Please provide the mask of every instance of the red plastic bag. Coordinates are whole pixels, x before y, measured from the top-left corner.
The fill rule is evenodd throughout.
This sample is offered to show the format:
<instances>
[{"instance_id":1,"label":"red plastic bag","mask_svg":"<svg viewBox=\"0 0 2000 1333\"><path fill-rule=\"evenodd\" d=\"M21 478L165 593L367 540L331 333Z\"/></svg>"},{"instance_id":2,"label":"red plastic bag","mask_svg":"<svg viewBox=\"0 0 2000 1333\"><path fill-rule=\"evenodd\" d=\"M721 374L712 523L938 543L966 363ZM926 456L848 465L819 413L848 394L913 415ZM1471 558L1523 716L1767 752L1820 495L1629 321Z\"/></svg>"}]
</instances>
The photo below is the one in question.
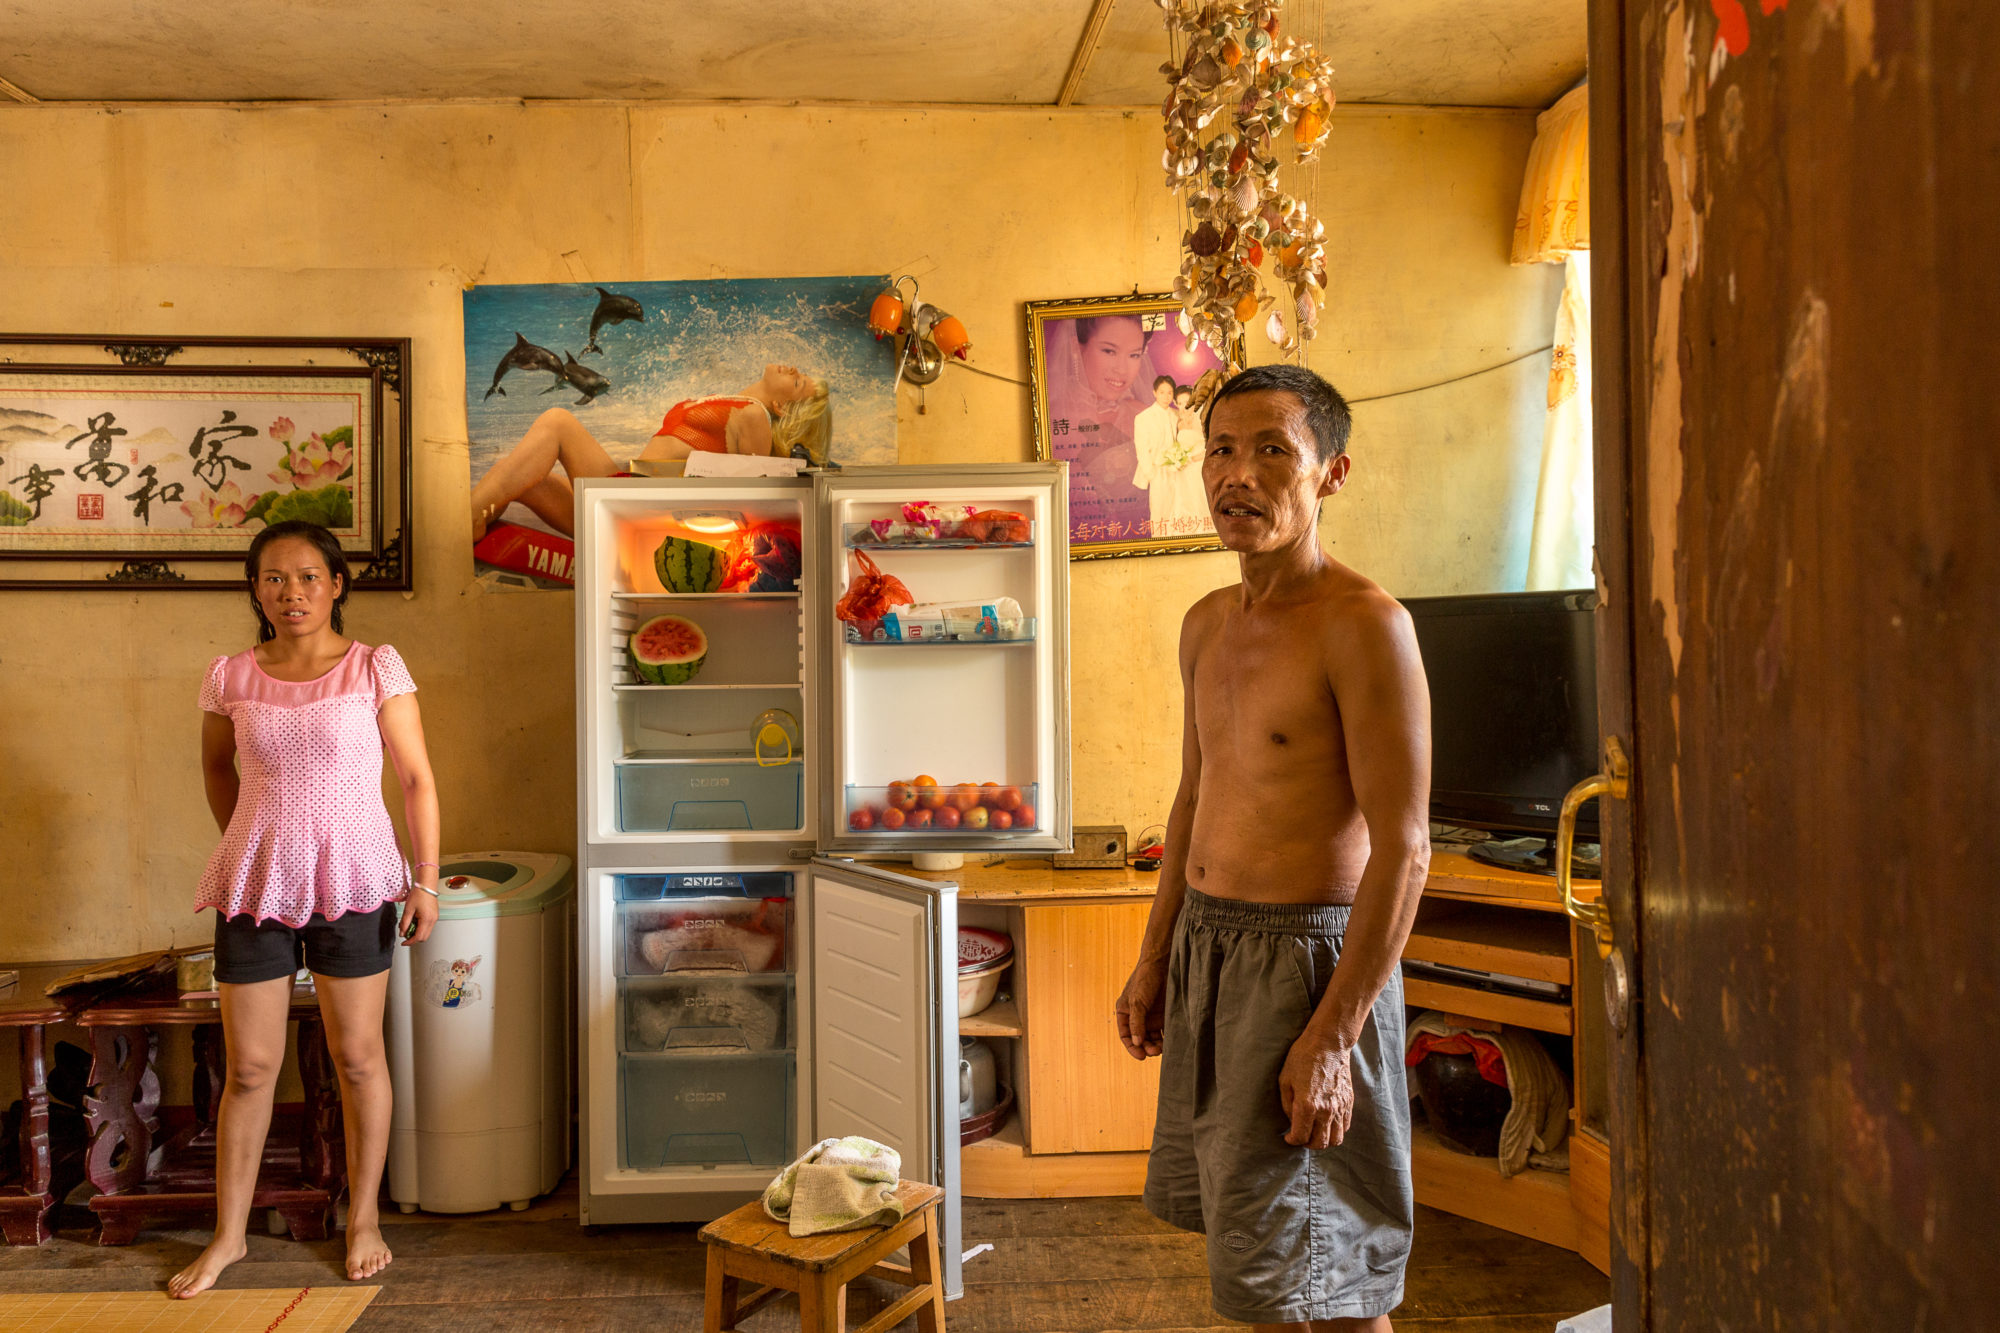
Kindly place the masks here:
<instances>
[{"instance_id":1,"label":"red plastic bag","mask_svg":"<svg viewBox=\"0 0 2000 1333\"><path fill-rule=\"evenodd\" d=\"M738 536L729 549L729 562L721 592L775 592L796 590L801 570L801 531L798 522L776 521L757 524Z\"/></svg>"},{"instance_id":2,"label":"red plastic bag","mask_svg":"<svg viewBox=\"0 0 2000 1333\"><path fill-rule=\"evenodd\" d=\"M970 539L983 542L1018 544L1030 540L1030 525L1025 516L1017 512L997 510L981 510L964 524ZM976 524L978 529L975 536L973 530Z\"/></svg>"},{"instance_id":3,"label":"red plastic bag","mask_svg":"<svg viewBox=\"0 0 2000 1333\"><path fill-rule=\"evenodd\" d=\"M851 580L848 590L836 605L836 616L844 622L861 623L880 621L893 606L912 604L914 599L905 585L898 578L883 573L867 552L856 550L853 554L862 571Z\"/></svg>"}]
</instances>

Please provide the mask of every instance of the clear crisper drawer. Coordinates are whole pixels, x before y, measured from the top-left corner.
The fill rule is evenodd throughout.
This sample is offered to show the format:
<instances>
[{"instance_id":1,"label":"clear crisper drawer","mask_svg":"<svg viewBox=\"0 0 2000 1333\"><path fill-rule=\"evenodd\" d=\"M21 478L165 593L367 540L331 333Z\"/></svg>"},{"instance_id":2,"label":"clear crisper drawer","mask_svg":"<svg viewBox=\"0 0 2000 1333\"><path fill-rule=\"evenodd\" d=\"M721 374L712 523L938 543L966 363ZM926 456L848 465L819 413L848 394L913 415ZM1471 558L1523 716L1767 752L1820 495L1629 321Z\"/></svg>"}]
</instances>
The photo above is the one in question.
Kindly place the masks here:
<instances>
[{"instance_id":1,"label":"clear crisper drawer","mask_svg":"<svg viewBox=\"0 0 2000 1333\"><path fill-rule=\"evenodd\" d=\"M623 904L618 907L620 936L618 976L653 976L665 974L727 975L783 972L788 969L789 902L781 898L765 899L699 899Z\"/></svg>"},{"instance_id":2,"label":"clear crisper drawer","mask_svg":"<svg viewBox=\"0 0 2000 1333\"><path fill-rule=\"evenodd\" d=\"M648 1170L728 1165L781 1167L792 1159L794 1134L793 1055L785 1053L728 1055L628 1054L620 1057L623 1104L621 1167Z\"/></svg>"},{"instance_id":3,"label":"clear crisper drawer","mask_svg":"<svg viewBox=\"0 0 2000 1333\"><path fill-rule=\"evenodd\" d=\"M790 1048L791 977L780 975L749 977L669 977L628 979L619 985L623 1050L629 1053L669 1052L780 1051Z\"/></svg>"},{"instance_id":4,"label":"clear crisper drawer","mask_svg":"<svg viewBox=\"0 0 2000 1333\"><path fill-rule=\"evenodd\" d=\"M638 763L617 765L619 825L621 832L741 831L783 831L803 828L803 765L797 761L765 767L753 763Z\"/></svg>"}]
</instances>

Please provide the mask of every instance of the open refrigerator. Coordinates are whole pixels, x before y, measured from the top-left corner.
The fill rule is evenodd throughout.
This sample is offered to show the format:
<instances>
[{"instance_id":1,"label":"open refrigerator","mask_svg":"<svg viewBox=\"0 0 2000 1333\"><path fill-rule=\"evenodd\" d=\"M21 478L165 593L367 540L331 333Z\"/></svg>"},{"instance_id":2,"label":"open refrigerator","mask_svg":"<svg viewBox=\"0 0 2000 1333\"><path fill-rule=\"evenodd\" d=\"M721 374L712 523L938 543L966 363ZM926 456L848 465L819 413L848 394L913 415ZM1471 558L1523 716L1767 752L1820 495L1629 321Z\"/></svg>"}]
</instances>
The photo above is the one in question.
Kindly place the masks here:
<instances>
[{"instance_id":1,"label":"open refrigerator","mask_svg":"<svg viewBox=\"0 0 2000 1333\"><path fill-rule=\"evenodd\" d=\"M757 1195L778 1169L819 1139L859 1133L898 1149L904 1176L943 1187L946 1290L959 1293L956 885L897 873L853 858L997 851L1045 852L1070 846L1067 483L1062 464L851 469L801 478L589 479L576 485L582 1219L586 1223L708 1220ZM686 593L685 559L708 545L728 549L772 527L797 529L796 587ZM852 625L834 614L865 554L928 609ZM911 523L914 503L932 514L1003 514L1006 520Z\"/></svg>"}]
</instances>

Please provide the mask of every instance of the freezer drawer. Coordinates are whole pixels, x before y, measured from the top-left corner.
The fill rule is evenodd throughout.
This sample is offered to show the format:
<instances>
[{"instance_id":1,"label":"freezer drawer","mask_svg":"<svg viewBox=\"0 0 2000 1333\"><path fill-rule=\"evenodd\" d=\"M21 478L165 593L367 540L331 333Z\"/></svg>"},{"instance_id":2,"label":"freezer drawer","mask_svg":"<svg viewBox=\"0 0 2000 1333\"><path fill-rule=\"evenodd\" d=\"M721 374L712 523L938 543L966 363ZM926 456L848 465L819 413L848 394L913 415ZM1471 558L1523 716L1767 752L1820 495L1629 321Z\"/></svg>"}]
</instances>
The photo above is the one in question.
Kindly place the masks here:
<instances>
[{"instance_id":1,"label":"freezer drawer","mask_svg":"<svg viewBox=\"0 0 2000 1333\"><path fill-rule=\"evenodd\" d=\"M690 977L630 978L620 982L622 1050L628 1053L745 1051L766 1052L786 1050L792 1043L792 979L785 974L751 977Z\"/></svg>"},{"instance_id":2,"label":"freezer drawer","mask_svg":"<svg viewBox=\"0 0 2000 1333\"><path fill-rule=\"evenodd\" d=\"M781 1167L791 1160L794 1137L793 1056L789 1053L725 1055L629 1054L620 1057L623 1111L620 1166L629 1170L650 1170L729 1165Z\"/></svg>"},{"instance_id":3,"label":"freezer drawer","mask_svg":"<svg viewBox=\"0 0 2000 1333\"><path fill-rule=\"evenodd\" d=\"M783 973L789 965L790 902L783 899L735 899L719 898L619 904L618 909L618 975L627 977L680 973Z\"/></svg>"},{"instance_id":4,"label":"freezer drawer","mask_svg":"<svg viewBox=\"0 0 2000 1333\"><path fill-rule=\"evenodd\" d=\"M741 763L621 763L616 765L620 832L785 831L804 827L803 766L797 762L764 767L748 761Z\"/></svg>"}]
</instances>

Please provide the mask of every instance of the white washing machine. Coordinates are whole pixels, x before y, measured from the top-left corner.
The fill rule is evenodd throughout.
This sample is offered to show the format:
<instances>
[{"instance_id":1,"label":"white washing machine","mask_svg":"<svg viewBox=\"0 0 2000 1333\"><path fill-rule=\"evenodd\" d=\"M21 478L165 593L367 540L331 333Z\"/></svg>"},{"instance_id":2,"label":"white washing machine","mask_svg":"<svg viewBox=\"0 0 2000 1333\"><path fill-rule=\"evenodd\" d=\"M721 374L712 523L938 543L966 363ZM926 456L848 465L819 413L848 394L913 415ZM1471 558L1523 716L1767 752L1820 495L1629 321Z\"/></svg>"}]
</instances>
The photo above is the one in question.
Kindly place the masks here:
<instances>
[{"instance_id":1,"label":"white washing machine","mask_svg":"<svg viewBox=\"0 0 2000 1333\"><path fill-rule=\"evenodd\" d=\"M404 1212L464 1213L508 1206L517 1210L555 1187L568 1167L572 1067L574 923L572 861L561 854L496 851L441 856L439 919L427 942L396 949L387 1004L387 1049L395 1099L387 1170L391 1196Z\"/></svg>"}]
</instances>

